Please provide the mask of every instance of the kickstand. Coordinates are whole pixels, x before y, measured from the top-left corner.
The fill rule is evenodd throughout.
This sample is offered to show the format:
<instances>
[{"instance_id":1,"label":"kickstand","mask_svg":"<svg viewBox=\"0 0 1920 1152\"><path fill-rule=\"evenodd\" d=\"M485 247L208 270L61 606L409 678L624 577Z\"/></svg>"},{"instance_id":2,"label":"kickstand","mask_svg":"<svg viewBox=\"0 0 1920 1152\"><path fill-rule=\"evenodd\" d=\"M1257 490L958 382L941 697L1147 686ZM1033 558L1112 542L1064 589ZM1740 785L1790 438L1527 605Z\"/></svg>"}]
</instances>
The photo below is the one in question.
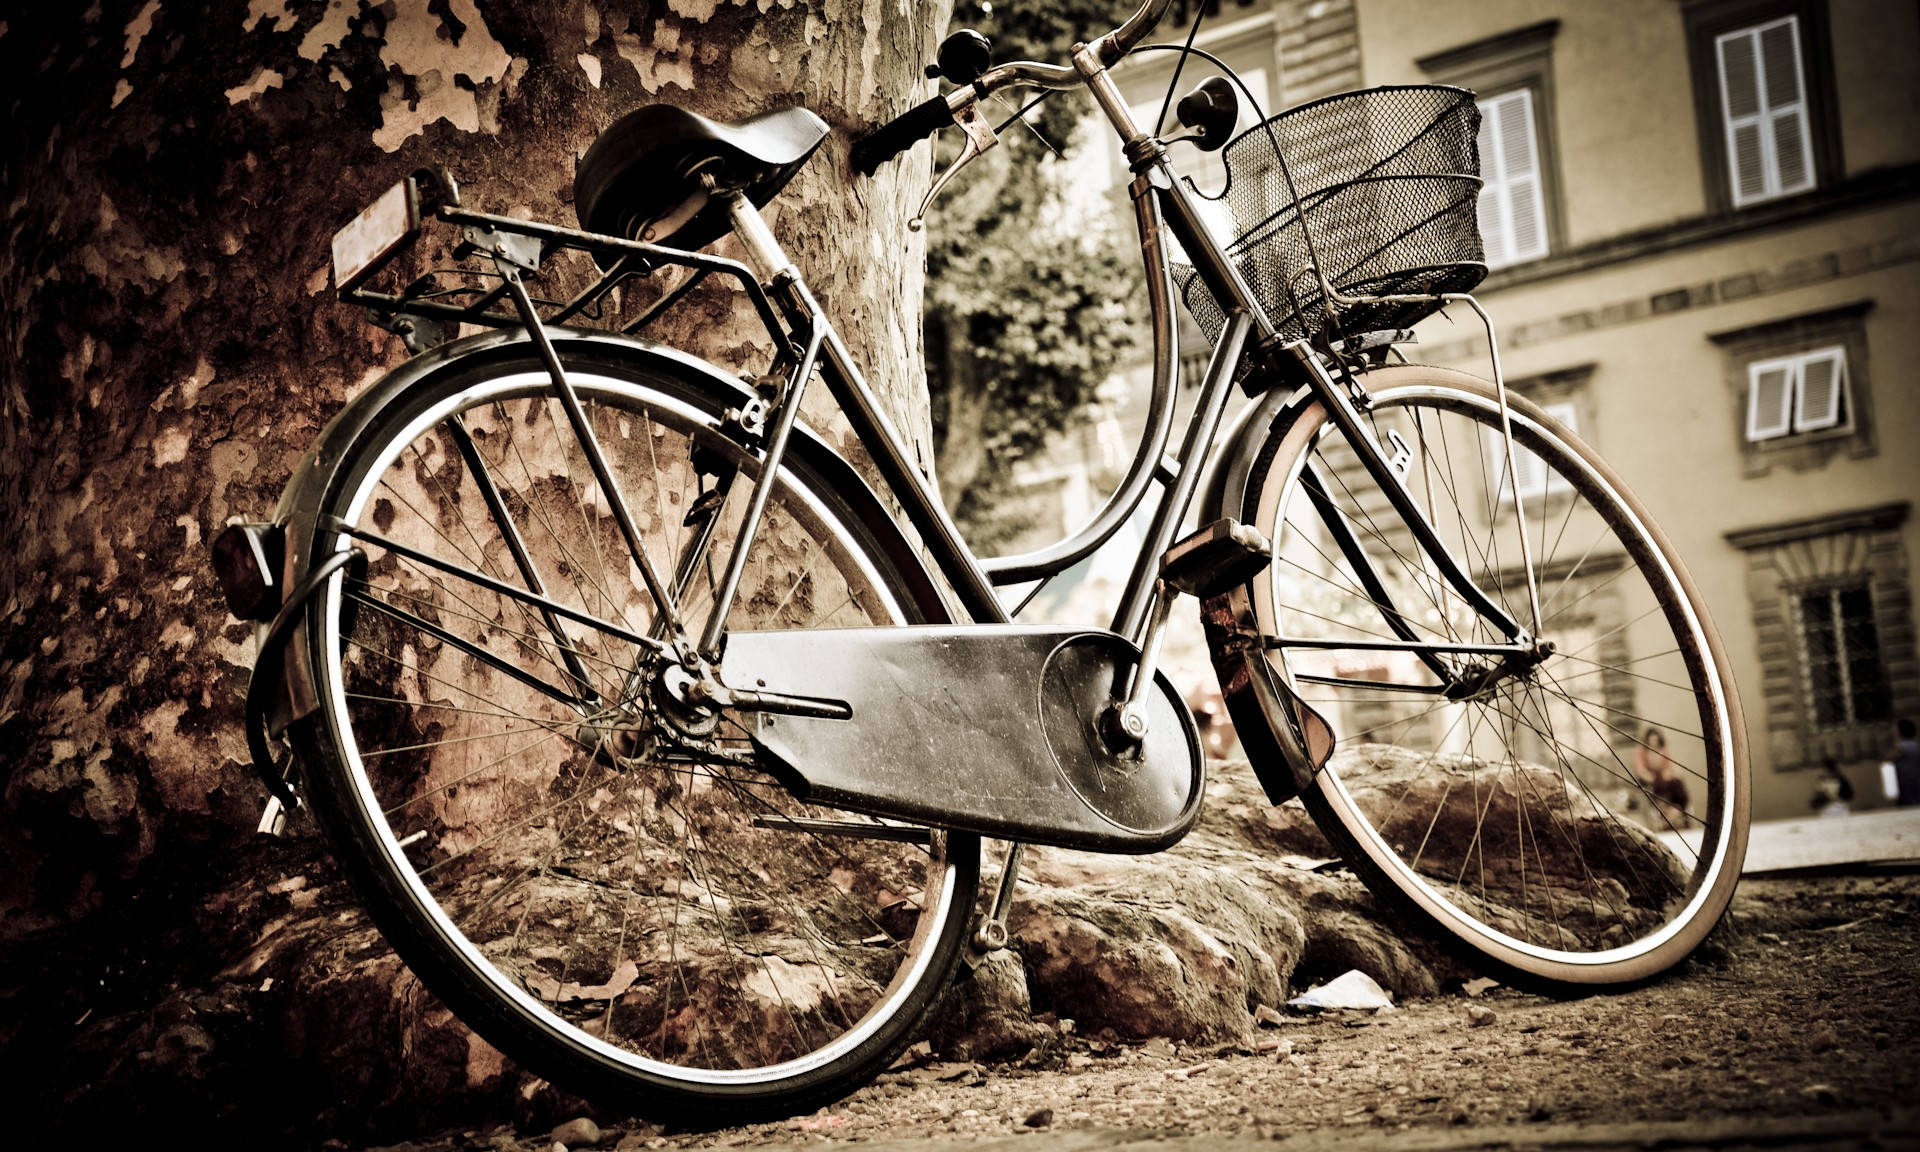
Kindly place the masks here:
<instances>
[{"instance_id":1,"label":"kickstand","mask_svg":"<svg viewBox=\"0 0 1920 1152\"><path fill-rule=\"evenodd\" d=\"M1009 843L998 881L998 885L990 912L973 934L967 956L970 965L976 965L992 952L1005 948L1009 940L1007 917L1013 898L1025 845L1017 840Z\"/></svg>"}]
</instances>

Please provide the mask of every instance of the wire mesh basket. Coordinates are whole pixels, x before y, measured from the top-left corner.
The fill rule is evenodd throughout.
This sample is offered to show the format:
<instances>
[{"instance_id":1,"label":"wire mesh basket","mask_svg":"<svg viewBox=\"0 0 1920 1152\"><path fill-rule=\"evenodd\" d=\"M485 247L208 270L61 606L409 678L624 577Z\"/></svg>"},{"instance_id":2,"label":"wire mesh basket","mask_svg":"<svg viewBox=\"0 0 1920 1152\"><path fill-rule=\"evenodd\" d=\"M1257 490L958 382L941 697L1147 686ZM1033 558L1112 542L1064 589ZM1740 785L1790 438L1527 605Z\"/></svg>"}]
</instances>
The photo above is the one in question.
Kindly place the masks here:
<instances>
[{"instance_id":1,"label":"wire mesh basket","mask_svg":"<svg viewBox=\"0 0 1920 1152\"><path fill-rule=\"evenodd\" d=\"M1408 326L1439 308L1439 301L1360 303L1336 309L1338 331L1331 331L1313 255L1340 296L1429 296L1472 289L1488 272L1477 222L1479 113L1472 93L1454 86L1385 86L1335 95L1288 110L1236 137L1222 152L1229 177L1221 198L1230 212L1233 238L1226 252L1286 339L1328 339ZM1187 307L1211 342L1225 325L1225 313L1190 265L1173 268ZM1275 154L1284 154L1298 202ZM1310 250L1302 224L1313 236Z\"/></svg>"}]
</instances>

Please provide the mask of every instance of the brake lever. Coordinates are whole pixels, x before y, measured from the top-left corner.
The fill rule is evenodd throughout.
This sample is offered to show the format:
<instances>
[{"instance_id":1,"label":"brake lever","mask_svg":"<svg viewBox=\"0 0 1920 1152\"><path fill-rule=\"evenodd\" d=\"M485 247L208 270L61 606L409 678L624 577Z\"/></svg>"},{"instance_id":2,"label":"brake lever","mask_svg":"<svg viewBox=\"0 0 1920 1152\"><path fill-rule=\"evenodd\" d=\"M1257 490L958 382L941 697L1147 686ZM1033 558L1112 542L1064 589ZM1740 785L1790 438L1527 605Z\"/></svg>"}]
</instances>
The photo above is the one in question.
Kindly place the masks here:
<instances>
[{"instance_id":1,"label":"brake lever","mask_svg":"<svg viewBox=\"0 0 1920 1152\"><path fill-rule=\"evenodd\" d=\"M997 134L991 124L981 113L977 102L970 100L954 111L955 122L967 137L961 153L947 169L940 173L926 194L917 212L908 222L909 230L915 232L922 230L925 216L935 199L961 168L997 144Z\"/></svg>"}]
</instances>

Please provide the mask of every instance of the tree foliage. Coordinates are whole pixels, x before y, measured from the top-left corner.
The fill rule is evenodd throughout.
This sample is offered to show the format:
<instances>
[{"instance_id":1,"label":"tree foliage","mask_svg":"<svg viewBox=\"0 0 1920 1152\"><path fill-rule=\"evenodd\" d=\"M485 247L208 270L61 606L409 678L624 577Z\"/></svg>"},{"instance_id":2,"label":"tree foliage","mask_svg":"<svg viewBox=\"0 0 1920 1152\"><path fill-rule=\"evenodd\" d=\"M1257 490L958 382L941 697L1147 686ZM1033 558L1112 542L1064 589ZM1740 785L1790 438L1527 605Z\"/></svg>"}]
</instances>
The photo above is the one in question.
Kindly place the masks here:
<instances>
[{"instance_id":1,"label":"tree foliage","mask_svg":"<svg viewBox=\"0 0 1920 1152\"><path fill-rule=\"evenodd\" d=\"M928 379L940 478L945 497L976 547L987 551L1024 526L995 509L1011 485L1013 465L1037 452L1093 403L1097 389L1135 342L1143 293L1131 231L1118 196L1079 189L1089 166L1079 152L1098 145L1098 135L1082 130L1089 106L1078 91L1054 94L1029 114L1030 131L1016 123L1001 134L1001 146L973 164L929 218ZM1075 41L1112 27L1133 5L1104 0L960 6L954 23L979 28L995 41L995 60L1064 61ZM997 124L1019 106L999 101L986 111Z\"/></svg>"}]
</instances>

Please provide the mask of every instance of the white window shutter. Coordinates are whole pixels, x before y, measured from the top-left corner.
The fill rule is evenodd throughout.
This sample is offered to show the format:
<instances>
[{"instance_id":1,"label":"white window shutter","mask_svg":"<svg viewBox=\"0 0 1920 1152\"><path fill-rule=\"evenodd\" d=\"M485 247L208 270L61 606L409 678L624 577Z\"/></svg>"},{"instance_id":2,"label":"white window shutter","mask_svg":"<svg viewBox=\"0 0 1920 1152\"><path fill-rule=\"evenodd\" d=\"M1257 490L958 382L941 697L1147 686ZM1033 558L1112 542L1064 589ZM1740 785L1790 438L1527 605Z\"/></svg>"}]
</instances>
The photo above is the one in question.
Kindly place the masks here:
<instances>
[{"instance_id":1,"label":"white window shutter","mask_svg":"<svg viewBox=\"0 0 1920 1152\"><path fill-rule=\"evenodd\" d=\"M1768 193L1766 145L1761 131L1760 114L1763 106L1757 57L1757 37L1751 29L1720 36L1717 43L1724 118L1734 202L1738 205L1765 198Z\"/></svg>"},{"instance_id":2,"label":"white window shutter","mask_svg":"<svg viewBox=\"0 0 1920 1152\"><path fill-rule=\"evenodd\" d=\"M1532 92L1522 89L1509 95L1501 129L1509 214L1511 258L1516 262L1546 255L1547 241L1538 146Z\"/></svg>"},{"instance_id":3,"label":"white window shutter","mask_svg":"<svg viewBox=\"0 0 1920 1152\"><path fill-rule=\"evenodd\" d=\"M1479 204L1480 221L1489 267L1498 267L1544 256L1548 247L1540 153L1532 90L1521 88L1481 102L1482 121L1479 139L1483 184Z\"/></svg>"},{"instance_id":4,"label":"white window shutter","mask_svg":"<svg viewBox=\"0 0 1920 1152\"><path fill-rule=\"evenodd\" d=\"M1507 254L1510 247L1505 209L1503 173L1495 129L1497 101L1484 101L1480 107L1482 116L1478 134L1477 146L1483 182L1479 196L1477 214L1487 263L1490 268L1496 268L1510 262Z\"/></svg>"},{"instance_id":5,"label":"white window shutter","mask_svg":"<svg viewBox=\"0 0 1920 1152\"><path fill-rule=\"evenodd\" d=\"M1846 362L1844 349L1835 347L1808 354L1803 359L1797 381L1799 393L1794 424L1794 431L1803 432L1835 427L1841 423L1846 379Z\"/></svg>"},{"instance_id":6,"label":"white window shutter","mask_svg":"<svg viewBox=\"0 0 1920 1152\"><path fill-rule=\"evenodd\" d=\"M1791 18L1761 27L1758 33L1762 72L1765 84L1767 114L1771 122L1771 148L1777 180L1776 193L1786 194L1814 187L1807 103L1805 99L1797 18Z\"/></svg>"},{"instance_id":7,"label":"white window shutter","mask_svg":"<svg viewBox=\"0 0 1920 1152\"><path fill-rule=\"evenodd\" d=\"M1791 407L1793 396L1793 365L1791 361L1767 361L1750 365L1747 414L1747 440L1758 441L1785 435L1790 431Z\"/></svg>"}]
</instances>

